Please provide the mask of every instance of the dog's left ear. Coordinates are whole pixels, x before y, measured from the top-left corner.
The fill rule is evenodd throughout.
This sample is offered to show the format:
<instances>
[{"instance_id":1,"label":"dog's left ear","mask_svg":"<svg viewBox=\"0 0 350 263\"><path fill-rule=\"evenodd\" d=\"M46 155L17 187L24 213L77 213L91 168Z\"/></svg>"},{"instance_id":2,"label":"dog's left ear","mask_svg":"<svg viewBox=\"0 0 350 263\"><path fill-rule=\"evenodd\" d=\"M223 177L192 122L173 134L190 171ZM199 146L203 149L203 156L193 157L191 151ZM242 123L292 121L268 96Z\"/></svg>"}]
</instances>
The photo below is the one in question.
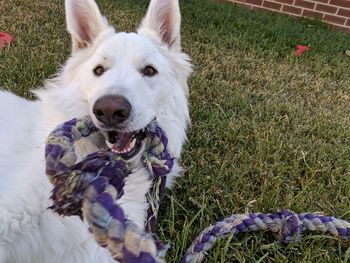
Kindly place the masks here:
<instances>
[{"instance_id":1,"label":"dog's left ear","mask_svg":"<svg viewBox=\"0 0 350 263\"><path fill-rule=\"evenodd\" d=\"M180 30L181 18L178 0L151 0L148 9L147 13L142 22L138 30L137 30L139 34L144 35L150 37L156 37L165 43L170 47L180 51L181 49L181 43Z\"/></svg>"},{"instance_id":2,"label":"dog's left ear","mask_svg":"<svg viewBox=\"0 0 350 263\"><path fill-rule=\"evenodd\" d=\"M77 50L82 49L88 47L101 32L108 28L108 24L106 19L102 16L98 7L94 0L65 0L66 15L66 19L68 32L71 34L73 47L73 52Z\"/></svg>"}]
</instances>

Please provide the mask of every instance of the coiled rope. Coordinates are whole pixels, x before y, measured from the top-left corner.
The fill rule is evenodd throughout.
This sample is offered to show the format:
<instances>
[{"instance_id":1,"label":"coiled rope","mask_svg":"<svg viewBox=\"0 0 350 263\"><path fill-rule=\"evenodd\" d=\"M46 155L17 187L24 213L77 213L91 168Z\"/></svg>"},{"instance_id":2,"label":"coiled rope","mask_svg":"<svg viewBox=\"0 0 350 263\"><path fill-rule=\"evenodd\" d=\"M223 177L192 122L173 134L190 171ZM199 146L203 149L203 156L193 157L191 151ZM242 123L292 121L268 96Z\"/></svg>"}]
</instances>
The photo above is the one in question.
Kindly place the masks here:
<instances>
[{"instance_id":1,"label":"coiled rope","mask_svg":"<svg viewBox=\"0 0 350 263\"><path fill-rule=\"evenodd\" d=\"M142 155L141 161L147 170L152 181L152 185L146 197L149 207L147 214L147 221L145 227L141 228L127 218L123 210L117 202L123 195L124 180L134 169L128 162L109 150L98 151L89 155L81 161L76 163L75 143L83 137L87 137L98 131L89 117L70 120L57 127L48 137L45 151L46 163L46 172L54 188L52 194L53 205L51 208L56 212L62 215L79 215L87 221L89 228L97 243L109 250L114 259L126 263L145 262L143 263L163 262L167 247L160 242L151 232L155 222L160 202L165 190L166 177L171 171L174 160L167 149L168 142L164 132L154 120L145 129L148 140L146 150ZM275 214L250 213L244 214L235 214L208 227L197 237L180 262L202 262L208 250L213 246L217 238L252 231L272 231L279 241L287 243L300 241L302 233L307 230L312 231L328 232L346 240L350 240L350 222L318 214L304 213L299 215L286 209Z\"/></svg>"},{"instance_id":2,"label":"coiled rope","mask_svg":"<svg viewBox=\"0 0 350 263\"><path fill-rule=\"evenodd\" d=\"M301 241L302 233L307 230L311 231L328 232L333 235L338 236L343 239L350 240L350 224L349 222L332 217L309 213L295 214L293 211L283 210L273 214L252 213L240 214L234 214L229 217L217 222L209 227L203 230L188 249L181 262L202 262L206 254L206 251L210 250L218 238L230 235L235 235L246 232L265 231L271 231L274 235L276 239L283 243L297 242Z\"/></svg>"}]
</instances>

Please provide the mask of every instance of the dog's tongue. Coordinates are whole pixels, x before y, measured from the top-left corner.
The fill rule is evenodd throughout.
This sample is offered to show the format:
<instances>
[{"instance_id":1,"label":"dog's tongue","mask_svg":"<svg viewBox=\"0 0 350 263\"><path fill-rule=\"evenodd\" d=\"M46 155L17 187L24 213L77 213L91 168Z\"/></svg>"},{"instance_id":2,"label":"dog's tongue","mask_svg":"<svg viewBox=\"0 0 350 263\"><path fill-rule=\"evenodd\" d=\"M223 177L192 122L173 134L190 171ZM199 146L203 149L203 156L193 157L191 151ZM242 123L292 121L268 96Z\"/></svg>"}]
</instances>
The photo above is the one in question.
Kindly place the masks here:
<instances>
[{"instance_id":1,"label":"dog's tongue","mask_svg":"<svg viewBox=\"0 0 350 263\"><path fill-rule=\"evenodd\" d=\"M134 133L118 133L116 139L117 139L116 142L117 146L124 149L125 148L130 144L133 138Z\"/></svg>"}]
</instances>

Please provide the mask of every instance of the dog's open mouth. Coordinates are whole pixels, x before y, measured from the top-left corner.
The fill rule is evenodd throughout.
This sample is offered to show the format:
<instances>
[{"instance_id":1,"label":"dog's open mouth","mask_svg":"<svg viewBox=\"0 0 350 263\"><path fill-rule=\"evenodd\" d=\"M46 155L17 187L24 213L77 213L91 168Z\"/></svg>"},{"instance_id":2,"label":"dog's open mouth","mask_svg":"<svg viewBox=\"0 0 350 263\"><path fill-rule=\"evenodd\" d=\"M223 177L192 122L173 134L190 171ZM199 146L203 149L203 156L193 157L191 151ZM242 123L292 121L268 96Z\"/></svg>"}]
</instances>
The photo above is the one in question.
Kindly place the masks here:
<instances>
[{"instance_id":1,"label":"dog's open mouth","mask_svg":"<svg viewBox=\"0 0 350 263\"><path fill-rule=\"evenodd\" d=\"M144 129L133 132L127 132L109 131L107 134L108 139L106 139L106 143L109 148L115 153L119 155L123 158L126 159L130 159L138 154L142 147L142 142L146 137L146 133Z\"/></svg>"}]
</instances>

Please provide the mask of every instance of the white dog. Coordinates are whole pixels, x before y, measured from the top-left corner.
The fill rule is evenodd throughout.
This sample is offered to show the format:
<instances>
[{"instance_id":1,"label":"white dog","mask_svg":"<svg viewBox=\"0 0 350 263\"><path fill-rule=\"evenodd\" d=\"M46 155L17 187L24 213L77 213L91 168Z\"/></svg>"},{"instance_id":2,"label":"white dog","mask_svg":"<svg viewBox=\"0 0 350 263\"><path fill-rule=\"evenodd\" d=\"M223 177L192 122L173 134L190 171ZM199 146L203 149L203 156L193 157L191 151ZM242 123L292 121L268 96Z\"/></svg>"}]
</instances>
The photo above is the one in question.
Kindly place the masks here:
<instances>
[{"instance_id":1,"label":"white dog","mask_svg":"<svg viewBox=\"0 0 350 263\"><path fill-rule=\"evenodd\" d=\"M178 0L152 0L145 17L136 33L116 33L101 14L94 0L66 0L66 13L67 27L72 39L72 55L54 78L48 81L44 88L35 92L39 100L31 102L6 92L0 92L0 263L93 262L114 262L107 250L98 246L90 234L86 225L77 217L61 217L47 208L51 205L49 198L52 187L45 174L44 148L47 135L59 124L73 118L90 114L97 126L101 128L113 149L128 158L136 157L142 150L142 140L137 136L139 131L155 118L168 135L170 151L177 159L180 155L189 118L187 102L188 89L187 80L191 71L191 66L188 56L180 51L180 16ZM125 193L120 202L129 218L142 227L145 220L145 195L150 185L148 173L131 174L126 180ZM80 158L102 146L106 147L104 140L97 138L83 141L78 148ZM173 175L180 171L176 165Z\"/></svg>"}]
</instances>

